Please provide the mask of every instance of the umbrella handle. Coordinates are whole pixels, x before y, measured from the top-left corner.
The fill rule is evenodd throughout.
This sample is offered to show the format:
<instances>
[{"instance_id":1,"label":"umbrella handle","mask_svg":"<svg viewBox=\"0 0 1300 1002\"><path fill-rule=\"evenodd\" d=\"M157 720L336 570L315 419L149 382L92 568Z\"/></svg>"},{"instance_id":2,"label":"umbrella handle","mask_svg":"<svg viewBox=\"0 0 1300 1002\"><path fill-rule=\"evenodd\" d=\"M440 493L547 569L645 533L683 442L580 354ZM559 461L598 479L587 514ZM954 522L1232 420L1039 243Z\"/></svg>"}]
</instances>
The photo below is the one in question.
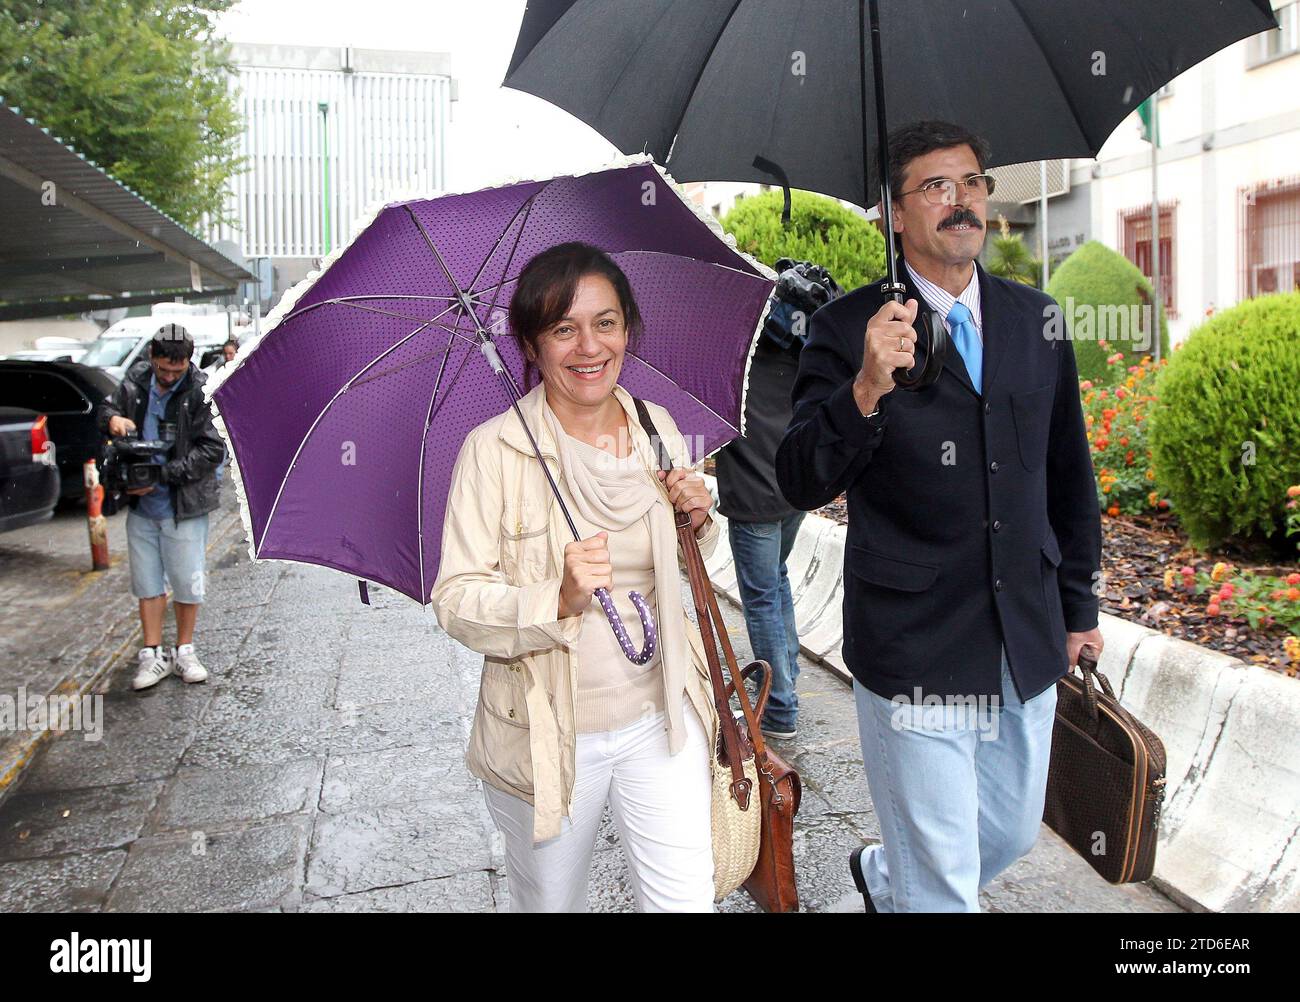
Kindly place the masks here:
<instances>
[{"instance_id":1,"label":"umbrella handle","mask_svg":"<svg viewBox=\"0 0 1300 1002\"><path fill-rule=\"evenodd\" d=\"M632 663L640 665L647 663L654 655L657 644L657 630L654 619L642 595L635 591L629 592L629 597L637 611L643 627L645 642L640 653L636 650L618 613L615 608L613 600L606 588L600 588L594 592L625 655Z\"/></svg>"},{"instance_id":2,"label":"umbrella handle","mask_svg":"<svg viewBox=\"0 0 1300 1002\"><path fill-rule=\"evenodd\" d=\"M946 328L938 312L922 310L919 317L923 331L927 352L920 369L913 377L908 375L910 370L902 368L895 369L893 375L895 384L904 390L915 391L924 389L932 384L941 373L947 358L949 340Z\"/></svg>"}]
</instances>

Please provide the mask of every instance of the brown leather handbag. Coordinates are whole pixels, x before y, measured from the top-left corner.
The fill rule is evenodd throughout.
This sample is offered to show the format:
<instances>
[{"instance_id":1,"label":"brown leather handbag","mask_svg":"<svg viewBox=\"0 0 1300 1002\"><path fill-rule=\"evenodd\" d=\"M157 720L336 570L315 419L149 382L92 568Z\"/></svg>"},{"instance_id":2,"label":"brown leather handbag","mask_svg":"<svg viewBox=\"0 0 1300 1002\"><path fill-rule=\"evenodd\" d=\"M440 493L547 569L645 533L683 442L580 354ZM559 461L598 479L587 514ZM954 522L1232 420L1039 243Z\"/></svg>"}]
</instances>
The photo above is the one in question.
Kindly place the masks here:
<instances>
[{"instance_id":1,"label":"brown leather handbag","mask_svg":"<svg viewBox=\"0 0 1300 1002\"><path fill-rule=\"evenodd\" d=\"M758 722L770 689L770 668L765 661L754 661L740 671L688 514L676 512L676 524L702 637L720 723L719 762L730 768L735 779L732 785L733 796L747 802L754 792L742 768L751 755L757 766L759 807L761 811L761 838L757 862L742 886L765 912L798 911L798 896L793 851L793 825L802 795L798 773L767 746ZM662 469L669 472L673 466L642 400L634 400L639 418L654 446ZM756 707L752 704L743 681L761 670L764 677ZM730 681L724 677L716 646L720 642ZM739 719L730 706L733 694L741 706Z\"/></svg>"},{"instance_id":2,"label":"brown leather handbag","mask_svg":"<svg viewBox=\"0 0 1300 1002\"><path fill-rule=\"evenodd\" d=\"M1116 884L1149 880L1154 867L1159 818L1165 791L1166 754L1161 739L1120 705L1107 678L1097 670L1097 662L1083 650L1078 657L1082 678L1070 673L1057 682L1057 706L1043 820L1108 881Z\"/></svg>"}]
</instances>

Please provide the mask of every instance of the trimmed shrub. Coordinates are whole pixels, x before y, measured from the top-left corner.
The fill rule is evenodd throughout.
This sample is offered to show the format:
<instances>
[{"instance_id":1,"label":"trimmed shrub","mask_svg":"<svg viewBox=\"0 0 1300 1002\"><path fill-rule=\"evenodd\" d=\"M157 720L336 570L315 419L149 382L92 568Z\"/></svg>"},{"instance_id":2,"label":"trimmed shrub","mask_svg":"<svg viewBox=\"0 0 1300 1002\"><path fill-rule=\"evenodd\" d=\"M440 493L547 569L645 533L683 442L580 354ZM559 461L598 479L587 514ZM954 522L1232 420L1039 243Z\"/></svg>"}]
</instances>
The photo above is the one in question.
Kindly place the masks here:
<instances>
[{"instance_id":1,"label":"trimmed shrub","mask_svg":"<svg viewBox=\"0 0 1300 1002\"><path fill-rule=\"evenodd\" d=\"M1152 451L1157 480L1168 492L1194 545L1203 548L1222 541L1230 534L1271 536L1285 528L1287 488L1296 482L1300 466L1300 292L1256 297L1218 314L1192 332L1157 380L1155 404L1150 416Z\"/></svg>"},{"instance_id":2,"label":"trimmed shrub","mask_svg":"<svg viewBox=\"0 0 1300 1002\"><path fill-rule=\"evenodd\" d=\"M1049 280L1047 292L1062 309L1065 328L1074 347L1079 377L1103 383L1115 375L1115 369L1107 364L1107 358L1117 352L1124 353L1124 365L1117 370L1121 373L1152 351L1152 345L1141 343L1139 337L1148 337L1150 322L1141 307L1153 304L1152 285L1135 265L1122 255L1096 241L1089 241L1072 253L1056 270ZM1169 356L1167 322L1162 311L1160 346L1162 358Z\"/></svg>"},{"instance_id":3,"label":"trimmed shrub","mask_svg":"<svg viewBox=\"0 0 1300 1002\"><path fill-rule=\"evenodd\" d=\"M725 230L736 237L737 247L771 267L782 257L810 261L826 268L845 291L850 291L882 275L885 270L884 238L874 225L834 200L817 194L796 190L791 191L791 226L787 229L782 226L783 193L776 189L739 200L721 221Z\"/></svg>"}]
</instances>

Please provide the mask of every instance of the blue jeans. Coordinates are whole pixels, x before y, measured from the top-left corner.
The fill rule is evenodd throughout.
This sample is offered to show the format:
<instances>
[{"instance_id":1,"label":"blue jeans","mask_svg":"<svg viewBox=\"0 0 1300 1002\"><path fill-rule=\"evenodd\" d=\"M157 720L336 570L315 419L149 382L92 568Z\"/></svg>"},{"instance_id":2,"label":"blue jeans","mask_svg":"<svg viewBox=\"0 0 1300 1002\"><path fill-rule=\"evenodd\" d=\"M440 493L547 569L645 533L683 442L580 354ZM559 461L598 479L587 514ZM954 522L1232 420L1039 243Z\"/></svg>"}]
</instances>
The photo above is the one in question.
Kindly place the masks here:
<instances>
[{"instance_id":1,"label":"blue jeans","mask_svg":"<svg viewBox=\"0 0 1300 1002\"><path fill-rule=\"evenodd\" d=\"M884 844L868 846L862 855L863 873L877 911L978 911L978 890L1033 846L1042 820L1057 696L1055 684L1027 702L1019 701L1003 651L1000 705L928 705L926 699L888 700L853 682L866 773Z\"/></svg>"},{"instance_id":2,"label":"blue jeans","mask_svg":"<svg viewBox=\"0 0 1300 1002\"><path fill-rule=\"evenodd\" d=\"M761 723L770 730L789 731L796 729L798 702L796 690L799 643L786 562L805 514L800 510L778 522L742 522L728 519L729 540L734 559L745 620L754 658L767 661L772 669L772 681L768 704Z\"/></svg>"}]
</instances>

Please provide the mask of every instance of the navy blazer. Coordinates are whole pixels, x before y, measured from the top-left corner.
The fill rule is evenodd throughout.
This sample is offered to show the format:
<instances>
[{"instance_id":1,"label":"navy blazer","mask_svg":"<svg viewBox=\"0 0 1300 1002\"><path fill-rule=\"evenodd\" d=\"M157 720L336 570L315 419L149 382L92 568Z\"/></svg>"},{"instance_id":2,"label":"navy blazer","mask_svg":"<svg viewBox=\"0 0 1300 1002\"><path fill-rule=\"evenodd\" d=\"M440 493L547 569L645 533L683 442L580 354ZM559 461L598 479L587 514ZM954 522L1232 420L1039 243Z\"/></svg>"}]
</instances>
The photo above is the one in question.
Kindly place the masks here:
<instances>
[{"instance_id":1,"label":"navy blazer","mask_svg":"<svg viewBox=\"0 0 1300 1002\"><path fill-rule=\"evenodd\" d=\"M983 346L983 395L977 393L954 344L938 381L918 393L896 388L881 398L878 416L865 418L855 402L851 384L861 364L866 324L885 301L877 280L816 310L792 394L793 414L775 460L779 487L794 507L813 511L847 491L848 518L843 609L843 657L858 682L886 699L901 694L991 696L999 693L1003 646L1020 699L1030 699L1067 672L1065 634L1097 627L1100 572L1100 515L1071 344L1045 337L1045 310L1055 302L1039 290L988 275L976 261L981 295ZM923 310L932 309L912 285L899 257L898 275Z\"/></svg>"}]
</instances>

